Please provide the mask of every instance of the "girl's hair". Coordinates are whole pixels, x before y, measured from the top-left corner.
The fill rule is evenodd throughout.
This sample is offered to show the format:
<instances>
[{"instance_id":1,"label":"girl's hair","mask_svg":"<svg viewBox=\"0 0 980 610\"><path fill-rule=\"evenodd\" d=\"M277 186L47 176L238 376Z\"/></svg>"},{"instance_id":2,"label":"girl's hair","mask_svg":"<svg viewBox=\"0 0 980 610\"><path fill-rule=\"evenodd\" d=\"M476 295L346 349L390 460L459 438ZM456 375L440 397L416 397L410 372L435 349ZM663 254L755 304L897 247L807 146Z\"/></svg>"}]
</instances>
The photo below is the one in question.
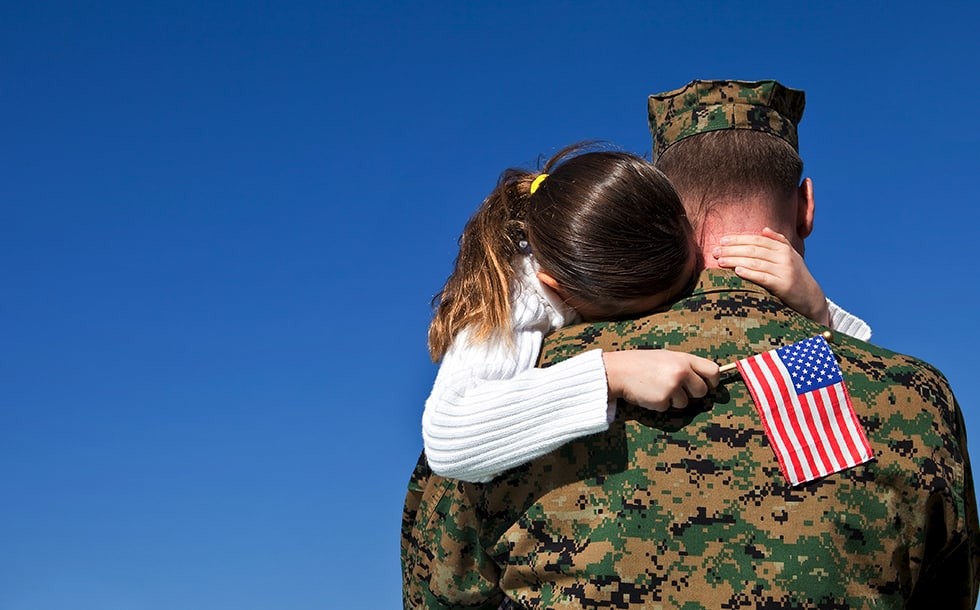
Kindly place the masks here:
<instances>
[{"instance_id":1,"label":"girl's hair","mask_svg":"<svg viewBox=\"0 0 980 610\"><path fill-rule=\"evenodd\" d=\"M434 361L440 360L456 335L469 326L472 340L485 340L495 333L511 334L511 285L517 272L512 259L530 249L540 266L557 281L566 297L574 297L610 319L637 312L628 310L631 301L672 289L689 269L694 250L692 231L678 196L665 176L644 159L621 151L585 151L583 145L571 145L547 161L541 173L547 174L532 195L532 183L541 174L513 168L503 172L496 186L464 227L453 272L435 300L435 314L429 330L429 351Z\"/></svg>"}]
</instances>

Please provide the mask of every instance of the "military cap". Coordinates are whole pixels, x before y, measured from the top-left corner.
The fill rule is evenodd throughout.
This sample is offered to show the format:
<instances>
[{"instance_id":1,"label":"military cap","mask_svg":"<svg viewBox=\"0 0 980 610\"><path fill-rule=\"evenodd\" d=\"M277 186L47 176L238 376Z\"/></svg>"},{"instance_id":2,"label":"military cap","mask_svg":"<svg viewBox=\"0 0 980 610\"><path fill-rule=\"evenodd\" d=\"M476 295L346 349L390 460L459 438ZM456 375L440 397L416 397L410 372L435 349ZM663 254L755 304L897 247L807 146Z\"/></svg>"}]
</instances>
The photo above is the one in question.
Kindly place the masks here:
<instances>
[{"instance_id":1,"label":"military cap","mask_svg":"<svg viewBox=\"0 0 980 610\"><path fill-rule=\"evenodd\" d=\"M797 125L802 117L806 97L802 90L788 88L774 80L752 81L722 80L694 80L686 86L670 91L649 96L648 107L650 128L653 135L653 158L654 162L670 146L688 137L715 130L742 129L766 132L781 138L798 150Z\"/></svg>"}]
</instances>

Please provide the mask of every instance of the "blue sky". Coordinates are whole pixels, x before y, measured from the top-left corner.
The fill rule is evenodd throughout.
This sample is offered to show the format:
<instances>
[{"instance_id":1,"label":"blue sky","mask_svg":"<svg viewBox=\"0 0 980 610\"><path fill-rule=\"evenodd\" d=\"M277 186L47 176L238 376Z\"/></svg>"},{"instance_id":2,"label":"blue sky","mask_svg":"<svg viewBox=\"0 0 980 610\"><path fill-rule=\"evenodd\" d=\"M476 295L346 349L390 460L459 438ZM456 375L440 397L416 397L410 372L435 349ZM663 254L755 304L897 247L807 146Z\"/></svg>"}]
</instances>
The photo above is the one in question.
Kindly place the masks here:
<instances>
[{"instance_id":1,"label":"blue sky","mask_svg":"<svg viewBox=\"0 0 980 610\"><path fill-rule=\"evenodd\" d=\"M420 449L419 418L435 370L424 348L430 300L449 273L460 228L506 166L529 165L570 142L595 138L647 155L646 96L700 78L776 78L808 93L800 147L816 189L818 215L806 258L828 295L872 324L877 344L925 359L945 371L965 410L974 455L980 453L980 417L971 399L979 297L972 249L980 219L975 183L980 126L972 106L980 95L977 3L809 3L363 2L39 2L0 5L0 168L3 346L0 362L0 608L15 610L98 610L391 608L399 606L398 528L405 483Z\"/></svg>"}]
</instances>

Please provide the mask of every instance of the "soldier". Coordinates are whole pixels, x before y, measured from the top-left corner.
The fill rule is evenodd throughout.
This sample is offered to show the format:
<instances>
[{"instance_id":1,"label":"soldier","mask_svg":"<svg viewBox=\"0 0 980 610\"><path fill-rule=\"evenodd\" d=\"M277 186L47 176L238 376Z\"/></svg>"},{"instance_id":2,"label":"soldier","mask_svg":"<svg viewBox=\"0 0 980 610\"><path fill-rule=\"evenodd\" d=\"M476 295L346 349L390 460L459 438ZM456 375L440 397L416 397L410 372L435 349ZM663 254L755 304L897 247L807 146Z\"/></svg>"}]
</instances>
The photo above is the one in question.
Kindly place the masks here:
<instances>
[{"instance_id":1,"label":"soldier","mask_svg":"<svg viewBox=\"0 0 980 610\"><path fill-rule=\"evenodd\" d=\"M622 403L607 432L575 440L486 484L461 483L430 475L422 459L413 476L406 503L402 548L406 608L882 608L975 608L980 577L980 532L962 414L945 378L928 364L837 333L832 346L873 460L798 483L787 479L745 381L735 374L724 381L717 391L683 411L653 412ZM545 340L541 361L543 367L590 349L669 348L725 362L784 346L820 333L824 328L794 312L765 290L730 271L755 244L750 236L722 242L721 235L761 232L765 226L788 237L800 253L813 225L813 183L802 178L795 128L803 113L804 94L774 82L696 81L686 87L649 98L655 162L672 179L698 232L705 266L693 291L666 310L637 320L566 327Z\"/></svg>"}]
</instances>

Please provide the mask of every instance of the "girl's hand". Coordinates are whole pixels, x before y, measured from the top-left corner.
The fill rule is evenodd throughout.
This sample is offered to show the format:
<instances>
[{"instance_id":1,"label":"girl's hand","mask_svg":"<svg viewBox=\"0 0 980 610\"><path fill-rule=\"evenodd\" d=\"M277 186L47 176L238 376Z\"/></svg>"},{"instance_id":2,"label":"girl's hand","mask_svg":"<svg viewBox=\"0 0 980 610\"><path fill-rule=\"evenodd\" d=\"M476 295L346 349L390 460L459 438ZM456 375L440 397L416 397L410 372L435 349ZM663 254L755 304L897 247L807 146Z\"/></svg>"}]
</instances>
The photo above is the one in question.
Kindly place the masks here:
<instances>
[{"instance_id":1,"label":"girl's hand","mask_svg":"<svg viewBox=\"0 0 980 610\"><path fill-rule=\"evenodd\" d=\"M665 411L671 408L685 408L691 398L702 398L718 385L720 379L719 366L713 361L685 353L660 349L607 352L602 354L606 370L610 398L621 398L633 404L656 411Z\"/></svg>"},{"instance_id":2,"label":"girl's hand","mask_svg":"<svg viewBox=\"0 0 980 610\"><path fill-rule=\"evenodd\" d=\"M799 313L823 325L830 325L829 309L824 293L807 268L802 257L784 236L766 227L761 235L744 234L721 237L719 247L714 248L713 253L719 266L732 269L741 277L761 285Z\"/></svg>"}]
</instances>

